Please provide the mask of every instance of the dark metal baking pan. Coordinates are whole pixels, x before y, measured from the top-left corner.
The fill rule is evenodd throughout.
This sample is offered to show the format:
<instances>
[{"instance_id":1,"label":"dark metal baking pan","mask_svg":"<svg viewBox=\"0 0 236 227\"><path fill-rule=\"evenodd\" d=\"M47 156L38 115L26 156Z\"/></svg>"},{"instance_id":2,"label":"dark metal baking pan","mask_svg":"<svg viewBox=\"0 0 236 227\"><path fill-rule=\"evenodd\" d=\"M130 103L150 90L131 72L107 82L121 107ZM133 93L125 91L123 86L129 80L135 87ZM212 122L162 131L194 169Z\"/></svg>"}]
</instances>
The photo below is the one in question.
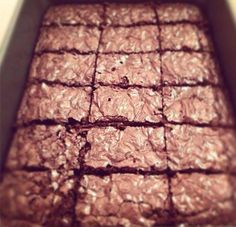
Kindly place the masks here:
<instances>
[{"instance_id":1,"label":"dark metal baking pan","mask_svg":"<svg viewBox=\"0 0 236 227\"><path fill-rule=\"evenodd\" d=\"M100 1L94 1L44 0L39 0L35 1L29 0L25 0L21 9L8 46L4 56L0 71L0 92L1 90L0 101L1 106L0 115L0 134L0 174L3 169L3 164L5 159L12 135L15 118L26 80L30 63L32 57L35 44L38 34L43 15L48 7L53 4L64 3L89 3L102 2ZM227 89L230 95L232 105L235 111L236 107L236 54L236 28L232 16L228 7L227 1L217 0L193 0L193 2L201 6L209 20L216 51L221 66L223 78ZM123 3L128 1L119 1Z\"/></svg>"}]
</instances>

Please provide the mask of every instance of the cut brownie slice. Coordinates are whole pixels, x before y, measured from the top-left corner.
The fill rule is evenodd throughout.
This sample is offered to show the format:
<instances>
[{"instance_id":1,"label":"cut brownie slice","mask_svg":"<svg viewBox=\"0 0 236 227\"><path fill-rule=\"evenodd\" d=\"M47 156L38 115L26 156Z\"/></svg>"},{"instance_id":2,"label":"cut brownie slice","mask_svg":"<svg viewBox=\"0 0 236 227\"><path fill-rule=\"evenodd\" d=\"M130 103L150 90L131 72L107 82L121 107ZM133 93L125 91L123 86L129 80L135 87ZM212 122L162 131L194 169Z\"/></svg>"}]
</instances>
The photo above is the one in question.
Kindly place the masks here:
<instances>
[{"instance_id":1,"label":"cut brownie slice","mask_svg":"<svg viewBox=\"0 0 236 227\"><path fill-rule=\"evenodd\" d=\"M194 87L163 87L164 103L164 114L167 118L168 121L171 121L183 123L189 122L210 124L219 125L233 125L233 119L224 94L220 88L213 87L207 86L203 87L198 86Z\"/></svg>"},{"instance_id":2,"label":"cut brownie slice","mask_svg":"<svg viewBox=\"0 0 236 227\"><path fill-rule=\"evenodd\" d=\"M0 186L0 203L5 205L1 207L0 214L1 216L11 220L17 219L18 220L23 220L44 226L71 226L73 217L73 204L74 206L73 198L74 196L73 189L75 182L73 178L73 171L65 172L62 173L54 170L50 172L35 172L15 171L10 173L6 173Z\"/></svg>"},{"instance_id":3,"label":"cut brownie slice","mask_svg":"<svg viewBox=\"0 0 236 227\"><path fill-rule=\"evenodd\" d=\"M106 27L102 35L101 43L100 48L100 52L137 52L154 51L158 49L159 48L158 35L159 35L157 26L149 25L148 26L128 27Z\"/></svg>"},{"instance_id":4,"label":"cut brownie slice","mask_svg":"<svg viewBox=\"0 0 236 227\"><path fill-rule=\"evenodd\" d=\"M186 125L168 125L166 132L167 149L168 153L169 160L168 165L172 170L195 169L212 169L222 171L236 171L236 135L233 129L216 128L202 127L198 127Z\"/></svg>"},{"instance_id":5,"label":"cut brownie slice","mask_svg":"<svg viewBox=\"0 0 236 227\"><path fill-rule=\"evenodd\" d=\"M90 120L93 122L99 120L105 121L110 120L118 120L148 122L160 122L162 115L162 100L160 92L151 89L141 88L133 88L123 89L115 87L104 87L100 86L94 91L94 95L92 104Z\"/></svg>"},{"instance_id":6,"label":"cut brownie slice","mask_svg":"<svg viewBox=\"0 0 236 227\"><path fill-rule=\"evenodd\" d=\"M172 188L173 200L174 206L178 213L179 214L178 219L178 223L186 223L196 225L212 224L216 225L225 224L236 224L235 213L236 205L235 200L236 196L235 191L235 178L224 174L208 175L196 173L192 174L177 174L177 176L172 179L172 183L171 188Z\"/></svg>"},{"instance_id":7,"label":"cut brownie slice","mask_svg":"<svg viewBox=\"0 0 236 227\"><path fill-rule=\"evenodd\" d=\"M152 86L156 86L160 85L161 78L160 65L160 57L158 53L150 53L148 54L132 54L128 55L112 54L100 54L98 57L96 79L96 83L105 84L133 85Z\"/></svg>"},{"instance_id":8,"label":"cut brownie slice","mask_svg":"<svg viewBox=\"0 0 236 227\"><path fill-rule=\"evenodd\" d=\"M88 151L85 157L85 164L94 167L105 167L109 165L116 167L131 167L146 170L150 170L152 167L159 170L163 170L167 168L166 163L167 161L166 152L164 152L164 131L163 127L157 128L135 127L127 127L123 130L119 130L110 126L105 128L94 128L88 131L87 138L88 141L91 145L91 150Z\"/></svg>"},{"instance_id":9,"label":"cut brownie slice","mask_svg":"<svg viewBox=\"0 0 236 227\"><path fill-rule=\"evenodd\" d=\"M113 25L132 25L137 24L152 23L156 23L156 18L155 13L153 9L150 4L109 4L106 8L105 20L106 24Z\"/></svg>"},{"instance_id":10,"label":"cut brownie slice","mask_svg":"<svg viewBox=\"0 0 236 227\"><path fill-rule=\"evenodd\" d=\"M96 51L98 47L100 32L98 28L94 27L93 28L84 26L64 26L59 27L42 27L38 42L36 46L36 52L41 52L47 50L53 51L62 50L76 50L82 52L87 52Z\"/></svg>"},{"instance_id":11,"label":"cut brownie slice","mask_svg":"<svg viewBox=\"0 0 236 227\"><path fill-rule=\"evenodd\" d=\"M86 139L82 137L79 133L72 129L67 130L62 126L60 125L54 126L36 125L23 128L19 128L16 133L8 156L7 168L12 169L18 169L26 167L45 168L53 169L64 168L66 169L79 168L79 161L78 161L80 150L85 146Z\"/></svg>"},{"instance_id":12,"label":"cut brownie slice","mask_svg":"<svg viewBox=\"0 0 236 227\"><path fill-rule=\"evenodd\" d=\"M46 14L44 18L43 24L46 25L59 24L57 25L69 24L73 25L73 24L94 25L99 25L102 23L103 19L102 20L103 14L103 6L98 4L67 4L63 5L59 5L50 7Z\"/></svg>"},{"instance_id":13,"label":"cut brownie slice","mask_svg":"<svg viewBox=\"0 0 236 227\"><path fill-rule=\"evenodd\" d=\"M157 13L159 20L161 23L178 22L186 22L184 21L191 22L199 22L203 21L203 17L198 7L192 4L176 3L166 3L168 4L163 4L159 5L156 7Z\"/></svg>"},{"instance_id":14,"label":"cut brownie slice","mask_svg":"<svg viewBox=\"0 0 236 227\"><path fill-rule=\"evenodd\" d=\"M59 85L53 86L49 86L44 83L37 85L30 85L27 89L23 98L20 109L18 115L18 123L25 123L34 120L42 120L49 119L59 121L67 122L69 118L73 118L74 120L81 121L87 118L89 110L91 88L86 87L82 88L76 88L66 87Z\"/></svg>"},{"instance_id":15,"label":"cut brownie slice","mask_svg":"<svg viewBox=\"0 0 236 227\"><path fill-rule=\"evenodd\" d=\"M90 175L82 177L76 209L76 213L77 221L83 226L151 226L155 224L162 224L167 221L166 212L169 208L168 199L168 184L166 176L147 176L128 174L115 174L101 178Z\"/></svg>"},{"instance_id":16,"label":"cut brownie slice","mask_svg":"<svg viewBox=\"0 0 236 227\"><path fill-rule=\"evenodd\" d=\"M61 54L46 53L40 56L35 56L32 63L30 73L30 80L38 80L64 83L70 85L89 85L92 83L92 79L94 71L95 59L95 55L91 54L92 55L75 55L67 53Z\"/></svg>"},{"instance_id":17,"label":"cut brownie slice","mask_svg":"<svg viewBox=\"0 0 236 227\"><path fill-rule=\"evenodd\" d=\"M181 52L176 52L166 51L161 57L162 62L163 80L165 84L173 85L190 84L206 83L219 84L219 67L214 60L211 54L207 53L191 53L185 52L179 51Z\"/></svg>"}]
</instances>

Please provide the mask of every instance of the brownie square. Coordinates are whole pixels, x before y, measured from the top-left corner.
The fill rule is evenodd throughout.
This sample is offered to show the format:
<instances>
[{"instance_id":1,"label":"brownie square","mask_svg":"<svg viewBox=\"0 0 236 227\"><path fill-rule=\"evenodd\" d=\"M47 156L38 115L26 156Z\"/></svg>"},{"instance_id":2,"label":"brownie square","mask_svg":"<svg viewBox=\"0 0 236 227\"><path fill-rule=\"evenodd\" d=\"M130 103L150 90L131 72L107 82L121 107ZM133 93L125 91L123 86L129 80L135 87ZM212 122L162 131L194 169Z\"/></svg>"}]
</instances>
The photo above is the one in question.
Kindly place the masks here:
<instances>
[{"instance_id":1,"label":"brownie square","mask_svg":"<svg viewBox=\"0 0 236 227\"><path fill-rule=\"evenodd\" d=\"M167 160L166 153L164 150L164 128L162 127L157 128L135 127L126 127L123 131L112 127L104 127L102 128L93 128L89 130L87 136L87 141L91 144L91 149L86 153L85 158L85 164L96 168L99 167L105 167L109 166L120 167L131 167L144 170L149 170L153 168L160 170L166 169Z\"/></svg>"},{"instance_id":2,"label":"brownie square","mask_svg":"<svg viewBox=\"0 0 236 227\"><path fill-rule=\"evenodd\" d=\"M201 12L200 9L196 6L192 4L184 3L169 3L165 4L162 4L157 6L156 9L159 20L161 23L178 22L186 22L184 21L191 22L198 22L203 21L203 17Z\"/></svg>"},{"instance_id":3,"label":"brownie square","mask_svg":"<svg viewBox=\"0 0 236 227\"><path fill-rule=\"evenodd\" d=\"M201 83L205 83L218 84L219 82L219 66L214 60L211 54L207 53L191 53L182 51L178 52L166 51L161 57L162 64L163 80L165 84L172 85L192 85Z\"/></svg>"},{"instance_id":4,"label":"brownie square","mask_svg":"<svg viewBox=\"0 0 236 227\"><path fill-rule=\"evenodd\" d=\"M158 36L159 34L157 26L153 25L147 25L149 26L127 27L106 27L103 32L101 42L101 44L99 48L100 52L128 52L126 53L134 52L156 51L159 47Z\"/></svg>"},{"instance_id":5,"label":"brownie square","mask_svg":"<svg viewBox=\"0 0 236 227\"><path fill-rule=\"evenodd\" d=\"M60 85L52 86L47 85L44 83L36 85L36 84L31 85L27 88L22 101L20 109L18 113L18 122L28 122L34 120L46 120L48 119L58 121L67 122L69 118L79 121L85 120L88 116L89 107L90 103L90 98L91 88L85 87L78 88L66 87Z\"/></svg>"},{"instance_id":6,"label":"brownie square","mask_svg":"<svg viewBox=\"0 0 236 227\"><path fill-rule=\"evenodd\" d=\"M152 122L160 122L162 115L162 100L161 95L159 91L155 91L151 89L139 88L133 88L123 89L115 87L104 87L100 86L94 91L94 95L92 103L90 121L94 122L99 120L103 121L107 121L111 120L116 121L129 121Z\"/></svg>"},{"instance_id":7,"label":"brownie square","mask_svg":"<svg viewBox=\"0 0 236 227\"><path fill-rule=\"evenodd\" d=\"M5 174L2 182L0 185L0 202L5 206L1 206L1 210L0 212L1 216L11 220L24 220L43 226L71 226L73 217L73 189L75 182L73 175L73 171L65 172L62 173L58 171L54 170L49 172L34 172L16 171Z\"/></svg>"},{"instance_id":8,"label":"brownie square","mask_svg":"<svg viewBox=\"0 0 236 227\"><path fill-rule=\"evenodd\" d=\"M227 224L231 224L235 223L235 188L232 182L236 183L235 182L235 177L223 174L208 175L197 173L191 174L177 174L175 178L173 178L171 186L172 190L174 207L179 214L177 223L186 223L196 225L196 224L201 225L210 224L214 225Z\"/></svg>"},{"instance_id":9,"label":"brownie square","mask_svg":"<svg viewBox=\"0 0 236 227\"><path fill-rule=\"evenodd\" d=\"M168 165L172 170L195 169L210 169L222 171L236 171L236 135L234 129L217 128L203 127L199 127L187 125L168 125L166 132L166 138L168 157Z\"/></svg>"},{"instance_id":10,"label":"brownie square","mask_svg":"<svg viewBox=\"0 0 236 227\"><path fill-rule=\"evenodd\" d=\"M96 83L112 85L112 84L121 85L133 85L152 86L156 86L160 85L161 81L160 61L160 57L159 53L149 53L147 54L131 54L127 55L113 54L99 54L97 63L96 76Z\"/></svg>"},{"instance_id":11,"label":"brownie square","mask_svg":"<svg viewBox=\"0 0 236 227\"><path fill-rule=\"evenodd\" d=\"M150 4L108 4L106 8L105 20L106 24L111 25L130 25L139 24L152 23L156 23L156 18L155 13L153 9Z\"/></svg>"},{"instance_id":12,"label":"brownie square","mask_svg":"<svg viewBox=\"0 0 236 227\"><path fill-rule=\"evenodd\" d=\"M47 12L44 18L43 25L49 25L56 24L61 25L66 24L66 25L70 24L72 25L76 24L91 25L100 25L103 21L102 16L103 18L103 6L98 4L66 4L64 5L58 5L50 7Z\"/></svg>"},{"instance_id":13,"label":"brownie square","mask_svg":"<svg viewBox=\"0 0 236 227\"><path fill-rule=\"evenodd\" d=\"M87 175L82 178L79 190L79 194L76 207L76 217L78 222L83 226L152 226L155 224L163 224L168 220L165 211L169 209L168 198L168 184L166 176L146 176L130 174L111 174L113 175L102 177Z\"/></svg>"},{"instance_id":14,"label":"brownie square","mask_svg":"<svg viewBox=\"0 0 236 227\"><path fill-rule=\"evenodd\" d=\"M161 35L160 33L161 39L161 43L162 49L166 49L177 50L186 49L199 50L201 47L199 39L197 33L197 27L196 25L188 24L177 24L175 25L161 25Z\"/></svg>"},{"instance_id":15,"label":"brownie square","mask_svg":"<svg viewBox=\"0 0 236 227\"><path fill-rule=\"evenodd\" d=\"M46 81L63 83L69 85L91 85L94 71L95 63L95 54L87 55L81 55L66 53L60 54L46 53L39 56L35 56L31 65L30 76L30 80Z\"/></svg>"},{"instance_id":16,"label":"brownie square","mask_svg":"<svg viewBox=\"0 0 236 227\"><path fill-rule=\"evenodd\" d=\"M82 137L79 133L72 129L68 130L63 126L59 125L53 126L37 125L27 127L19 128L16 132L9 153L6 167L9 169L19 169L31 167L36 168L40 168L57 169L61 168L68 169L79 168L80 166L78 159L80 151L82 150L86 142L86 139Z\"/></svg>"},{"instance_id":17,"label":"brownie square","mask_svg":"<svg viewBox=\"0 0 236 227\"><path fill-rule=\"evenodd\" d=\"M99 29L95 27L77 26L62 26L58 27L42 27L38 42L36 46L36 52L41 52L47 50L53 51L64 50L76 50L82 52L87 52L96 51L98 47L100 33Z\"/></svg>"},{"instance_id":18,"label":"brownie square","mask_svg":"<svg viewBox=\"0 0 236 227\"><path fill-rule=\"evenodd\" d=\"M201 123L217 125L233 125L233 119L225 96L223 92L220 88L208 86L200 87L202 86L191 87L186 86L186 87L163 87L164 103L164 114L168 121L180 122L181 123L185 122L189 123Z\"/></svg>"}]
</instances>

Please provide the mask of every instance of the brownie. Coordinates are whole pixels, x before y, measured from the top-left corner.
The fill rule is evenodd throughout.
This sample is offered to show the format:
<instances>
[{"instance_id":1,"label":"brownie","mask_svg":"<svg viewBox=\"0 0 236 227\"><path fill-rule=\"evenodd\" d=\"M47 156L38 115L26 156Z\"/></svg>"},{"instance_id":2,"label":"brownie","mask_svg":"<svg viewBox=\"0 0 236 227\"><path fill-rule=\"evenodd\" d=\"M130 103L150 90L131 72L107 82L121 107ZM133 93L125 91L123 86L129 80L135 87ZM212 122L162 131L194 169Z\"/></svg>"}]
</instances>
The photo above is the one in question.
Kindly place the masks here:
<instances>
[{"instance_id":1,"label":"brownie","mask_svg":"<svg viewBox=\"0 0 236 227\"><path fill-rule=\"evenodd\" d=\"M101 40L101 44L99 50L101 52L125 52L129 53L136 52L141 52L154 51L158 49L159 47L158 34L159 34L157 26L153 25L147 25L149 26L127 27L106 27L103 32Z\"/></svg>"},{"instance_id":2,"label":"brownie","mask_svg":"<svg viewBox=\"0 0 236 227\"><path fill-rule=\"evenodd\" d=\"M76 24L91 25L100 25L103 21L103 6L98 4L67 4L63 5L58 5L50 7L44 17L43 25L50 25L54 24L61 25L66 24L66 25L70 24L72 25Z\"/></svg>"},{"instance_id":3,"label":"brownie","mask_svg":"<svg viewBox=\"0 0 236 227\"><path fill-rule=\"evenodd\" d=\"M12 143L11 148L9 152L7 164L7 168L12 169L19 169L27 167L42 168L56 169L61 168L70 169L75 168L79 168L80 164L78 160L80 150L82 150L85 144L85 138L81 137L78 132L72 129L68 130L63 126L59 125L54 126L38 125L33 125L28 127L20 128L17 130Z\"/></svg>"},{"instance_id":4,"label":"brownie","mask_svg":"<svg viewBox=\"0 0 236 227\"><path fill-rule=\"evenodd\" d=\"M97 63L96 76L96 83L105 84L135 85L150 86L156 86L160 85L161 81L160 62L160 57L158 53L150 53L148 54L131 54L127 55L113 54L99 54Z\"/></svg>"},{"instance_id":5,"label":"brownie","mask_svg":"<svg viewBox=\"0 0 236 227\"><path fill-rule=\"evenodd\" d=\"M190 87L187 86L183 87L163 87L164 103L164 114L169 122L171 121L183 123L184 122L209 124L218 125L232 125L233 123L231 112L228 105L227 106L227 101L223 92L220 88L216 87L206 86L202 87L200 86Z\"/></svg>"},{"instance_id":6,"label":"brownie","mask_svg":"<svg viewBox=\"0 0 236 227\"><path fill-rule=\"evenodd\" d=\"M178 220L179 223L186 223L196 225L196 224L200 225L211 224L215 225L230 224L235 224L235 187L233 186L236 179L225 174L208 175L197 173L191 174L177 174L172 180L172 184L171 184L173 199L174 206L178 213L179 213Z\"/></svg>"},{"instance_id":7,"label":"brownie","mask_svg":"<svg viewBox=\"0 0 236 227\"><path fill-rule=\"evenodd\" d=\"M56 82L63 83L69 85L91 85L94 71L95 63L95 54L87 55L80 55L67 53L59 54L50 53L46 53L40 56L35 56L31 65L30 75L30 80L36 80L43 81Z\"/></svg>"},{"instance_id":8,"label":"brownie","mask_svg":"<svg viewBox=\"0 0 236 227\"><path fill-rule=\"evenodd\" d=\"M178 52L166 51L161 57L162 64L163 80L164 83L170 85L189 85L209 83L210 84L219 84L219 67L212 55L208 53L191 53L182 51Z\"/></svg>"},{"instance_id":9,"label":"brownie","mask_svg":"<svg viewBox=\"0 0 236 227\"><path fill-rule=\"evenodd\" d=\"M156 16L154 11L151 5L149 4L108 4L106 8L105 19L106 24L111 25L130 25L139 24L152 23L156 23Z\"/></svg>"},{"instance_id":10,"label":"brownie","mask_svg":"<svg viewBox=\"0 0 236 227\"><path fill-rule=\"evenodd\" d=\"M80 121L86 119L88 116L90 102L90 98L91 88L86 87L76 88L62 86L60 85L50 86L44 83L39 84L35 84L31 85L26 89L21 105L20 109L18 113L18 123L26 123L33 120L54 120L58 121L67 122L71 117L75 120Z\"/></svg>"},{"instance_id":11,"label":"brownie","mask_svg":"<svg viewBox=\"0 0 236 227\"><path fill-rule=\"evenodd\" d=\"M167 220L165 211L169 208L167 199L168 195L168 185L166 176L147 176L128 174L111 174L113 175L101 177L89 175L82 178L79 190L79 194L76 206L76 217L78 222L83 226L151 226L155 224L164 224Z\"/></svg>"},{"instance_id":12,"label":"brownie","mask_svg":"<svg viewBox=\"0 0 236 227\"><path fill-rule=\"evenodd\" d=\"M159 20L161 23L180 22L199 22L203 21L203 17L201 12L198 7L192 4L184 3L169 3L165 4L162 4L157 6L156 9Z\"/></svg>"},{"instance_id":13,"label":"brownie","mask_svg":"<svg viewBox=\"0 0 236 227\"><path fill-rule=\"evenodd\" d=\"M160 122L162 115L162 100L161 95L159 91L155 91L151 89L141 88L133 88L123 89L116 87L104 87L100 86L94 91L94 95L92 103L90 120L93 122L100 120L104 121L111 120L115 121L119 120L126 121L154 122Z\"/></svg>"},{"instance_id":14,"label":"brownie","mask_svg":"<svg viewBox=\"0 0 236 227\"><path fill-rule=\"evenodd\" d=\"M164 128L162 127L157 128L135 127L126 127L123 131L112 127L105 127L103 128L93 128L89 130L87 135L87 139L91 146L91 150L88 151L85 157L85 164L94 167L105 167L109 165L116 167L129 167L146 170L153 168L160 170L166 169L167 160L166 153L164 150Z\"/></svg>"},{"instance_id":15,"label":"brownie","mask_svg":"<svg viewBox=\"0 0 236 227\"><path fill-rule=\"evenodd\" d=\"M61 172L55 170L48 172L34 172L16 171L5 174L3 181L0 185L0 202L5 206L1 206L0 215L6 219L15 220L23 220L44 226L71 226L73 217L73 195L74 197L73 189L75 182L72 171L67 172L65 171Z\"/></svg>"},{"instance_id":16,"label":"brownie","mask_svg":"<svg viewBox=\"0 0 236 227\"><path fill-rule=\"evenodd\" d=\"M0 221L1 227L41 227L41 225L37 224L27 221L23 220L19 220L15 219L16 220L1 218Z\"/></svg>"},{"instance_id":17,"label":"brownie","mask_svg":"<svg viewBox=\"0 0 236 227\"><path fill-rule=\"evenodd\" d=\"M99 29L95 27L77 26L61 26L59 27L43 27L41 30L38 42L36 46L36 52L41 52L47 50L53 51L66 50L76 50L80 52L87 52L96 51L98 47L100 33Z\"/></svg>"},{"instance_id":18,"label":"brownie","mask_svg":"<svg viewBox=\"0 0 236 227\"><path fill-rule=\"evenodd\" d=\"M231 129L219 128L203 127L199 127L187 125L168 125L166 132L166 138L168 157L168 165L172 170L195 169L201 169L205 170L212 169L222 171L229 171L236 172L236 137L235 130Z\"/></svg>"}]
</instances>

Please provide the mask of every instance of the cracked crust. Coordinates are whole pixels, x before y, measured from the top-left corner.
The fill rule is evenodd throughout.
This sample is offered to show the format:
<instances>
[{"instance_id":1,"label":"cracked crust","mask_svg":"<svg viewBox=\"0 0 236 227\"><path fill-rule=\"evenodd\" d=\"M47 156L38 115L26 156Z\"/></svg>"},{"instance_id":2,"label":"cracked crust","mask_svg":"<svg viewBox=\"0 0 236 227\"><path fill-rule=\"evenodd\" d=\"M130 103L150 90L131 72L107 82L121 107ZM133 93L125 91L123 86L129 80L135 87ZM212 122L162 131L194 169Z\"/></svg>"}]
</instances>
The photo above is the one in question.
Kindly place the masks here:
<instances>
[{"instance_id":1,"label":"cracked crust","mask_svg":"<svg viewBox=\"0 0 236 227\"><path fill-rule=\"evenodd\" d=\"M164 176L147 176L128 174L113 174L102 178L95 176L84 176L81 181L76 209L76 213L77 221L83 226L148 226L152 226L154 223L159 224L164 223L167 219L165 212L169 207L167 202L168 190L167 178Z\"/></svg>"},{"instance_id":2,"label":"cracked crust","mask_svg":"<svg viewBox=\"0 0 236 227\"><path fill-rule=\"evenodd\" d=\"M105 167L109 165L116 167L133 167L145 170L149 170L153 167L159 170L167 169L166 163L167 161L166 152L164 152L164 127L156 128L132 127L127 127L123 130L119 130L110 126L105 128L93 128L88 131L87 138L88 141L91 145L91 150L88 151L85 157L85 164L94 167Z\"/></svg>"},{"instance_id":3,"label":"cracked crust","mask_svg":"<svg viewBox=\"0 0 236 227\"><path fill-rule=\"evenodd\" d=\"M37 126L31 126L24 128L19 128L16 133L8 155L7 168L10 169L20 169L26 167L45 168L54 169L63 168L68 169L77 168L77 170L80 166L78 159L80 151L85 145L86 139L80 136L77 131L72 129L67 131L64 126L59 125L55 126L35 125Z\"/></svg>"},{"instance_id":4,"label":"cracked crust","mask_svg":"<svg viewBox=\"0 0 236 227\"><path fill-rule=\"evenodd\" d=\"M90 120L93 122L100 120L104 121L111 120L126 120L130 121L151 122L160 122L162 117L161 113L162 103L161 96L159 92L150 89L140 88L132 88L124 89L112 87L98 87L94 92L93 102L92 103Z\"/></svg>"},{"instance_id":5,"label":"cracked crust","mask_svg":"<svg viewBox=\"0 0 236 227\"><path fill-rule=\"evenodd\" d=\"M95 55L77 55L66 53L60 54L46 53L40 56L35 56L31 65L30 75L29 76L29 80L44 80L52 82L58 82L63 83L69 85L91 85L94 71L95 59Z\"/></svg>"},{"instance_id":6,"label":"cracked crust","mask_svg":"<svg viewBox=\"0 0 236 227\"><path fill-rule=\"evenodd\" d=\"M84 120L88 117L88 113L89 109L91 88L75 88L60 86L62 85L50 86L43 83L38 85L30 85L25 92L18 115L18 123L26 123L33 120L42 120L49 119L58 121L67 122L70 117L78 121Z\"/></svg>"}]
</instances>

